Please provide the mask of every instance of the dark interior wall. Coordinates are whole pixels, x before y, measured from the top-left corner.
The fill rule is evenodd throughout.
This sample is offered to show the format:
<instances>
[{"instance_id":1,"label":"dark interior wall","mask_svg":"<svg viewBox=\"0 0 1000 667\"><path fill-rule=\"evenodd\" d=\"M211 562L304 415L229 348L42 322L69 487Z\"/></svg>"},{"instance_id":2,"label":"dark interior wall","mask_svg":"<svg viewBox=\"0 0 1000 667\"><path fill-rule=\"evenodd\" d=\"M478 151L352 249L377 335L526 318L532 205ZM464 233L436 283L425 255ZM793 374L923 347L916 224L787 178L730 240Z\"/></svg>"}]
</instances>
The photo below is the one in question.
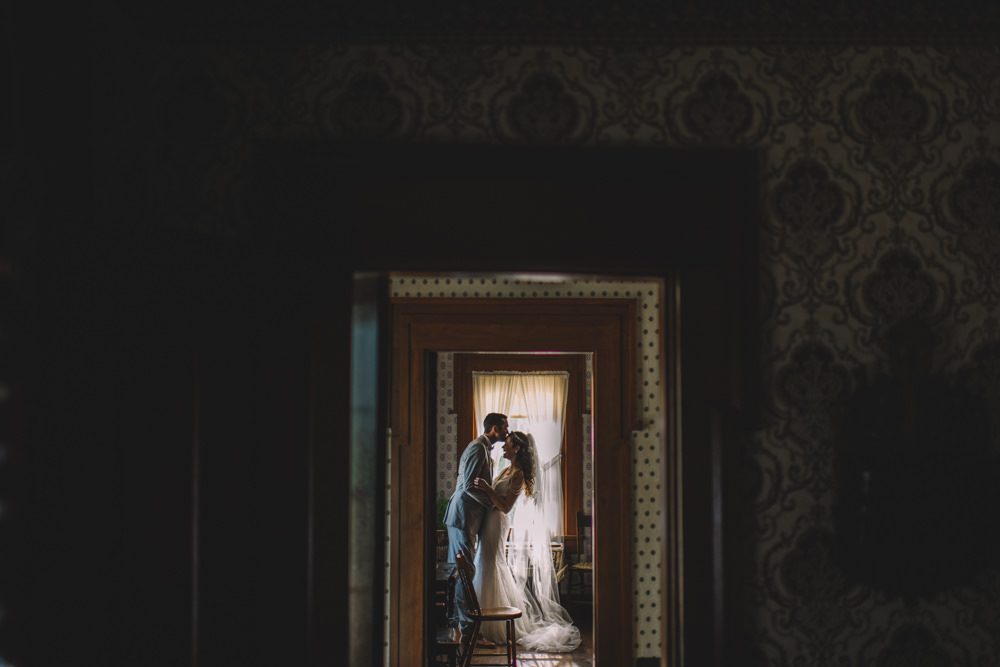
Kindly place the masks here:
<instances>
[{"instance_id":1,"label":"dark interior wall","mask_svg":"<svg viewBox=\"0 0 1000 667\"><path fill-rule=\"evenodd\" d=\"M278 302L260 278L259 260L229 246L208 248L168 236L138 241L128 233L97 237L68 233L44 247L44 279L32 334L36 351L19 438L11 442L17 493L11 495L7 539L23 559L5 595L4 658L15 664L195 664L263 664L279 660L306 661L308 589L309 326L284 299Z\"/></svg>"},{"instance_id":2,"label":"dark interior wall","mask_svg":"<svg viewBox=\"0 0 1000 667\"><path fill-rule=\"evenodd\" d=\"M129 158L117 152L125 135L149 137L140 112L155 100L158 75L149 68L156 47L94 5L64 10L56 22L25 6L5 9L5 81L4 208L0 246L3 259L3 381L12 398L3 405L3 581L0 659L18 665L306 664L309 603L310 356L315 332L301 305L314 294L301 278L304 263L237 238L167 229L158 221L177 207L149 195L148 166L164 159L185 162L192 145L182 126L194 119L181 108L166 112L171 125L154 129L180 140L172 145L136 143ZM350 310L349 272L327 281L322 298L341 314ZM343 353L331 363L343 368L349 349L346 325L326 328L324 344ZM131 173L114 195L101 186L109 161ZM346 505L346 477L329 479L330 505ZM343 599L347 582L333 577L322 590L333 599ZM340 628L347 612L328 603L325 624ZM346 387L325 390L335 404L345 403ZM333 438L346 441L346 424L336 424ZM345 569L347 560L334 552L334 569ZM188 180L189 195L201 186Z\"/></svg>"}]
</instances>

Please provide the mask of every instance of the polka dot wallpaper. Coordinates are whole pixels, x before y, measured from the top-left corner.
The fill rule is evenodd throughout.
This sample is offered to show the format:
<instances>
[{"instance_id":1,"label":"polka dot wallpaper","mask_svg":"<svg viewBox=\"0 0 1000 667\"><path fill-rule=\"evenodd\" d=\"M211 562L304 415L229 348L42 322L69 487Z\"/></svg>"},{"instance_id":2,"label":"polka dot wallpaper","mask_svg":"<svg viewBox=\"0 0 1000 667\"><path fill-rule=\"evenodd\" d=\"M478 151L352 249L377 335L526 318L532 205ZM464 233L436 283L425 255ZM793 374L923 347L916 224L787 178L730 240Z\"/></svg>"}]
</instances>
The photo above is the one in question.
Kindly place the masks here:
<instances>
[{"instance_id":1,"label":"polka dot wallpaper","mask_svg":"<svg viewBox=\"0 0 1000 667\"><path fill-rule=\"evenodd\" d=\"M633 474L631 499L633 514L633 601L636 656L655 656L660 654L660 584L658 577L661 567L663 537L659 520L662 456L665 434L665 385L661 365L661 283L657 281L565 278L556 282L490 275L473 277L396 276L390 283L391 296L395 298L615 298L636 300L637 366L637 404L644 429L632 433ZM437 492L439 497L449 497L457 476L457 416L451 413L454 398L453 353L441 352L437 358L439 379L437 401ZM590 450L591 425L588 415L584 425L584 441L578 444L584 449L584 504L590 510L593 502L592 462ZM591 365L588 357L587 402L591 391Z\"/></svg>"}]
</instances>

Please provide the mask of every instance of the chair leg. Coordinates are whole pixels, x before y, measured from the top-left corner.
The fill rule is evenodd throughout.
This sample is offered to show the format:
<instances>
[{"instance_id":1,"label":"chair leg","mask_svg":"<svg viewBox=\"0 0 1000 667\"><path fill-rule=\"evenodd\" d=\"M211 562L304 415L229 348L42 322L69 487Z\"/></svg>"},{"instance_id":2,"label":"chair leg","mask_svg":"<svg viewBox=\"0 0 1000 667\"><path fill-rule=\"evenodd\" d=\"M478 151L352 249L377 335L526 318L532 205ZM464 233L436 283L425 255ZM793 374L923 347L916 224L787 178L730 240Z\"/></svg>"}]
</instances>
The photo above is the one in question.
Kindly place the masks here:
<instances>
[{"instance_id":1,"label":"chair leg","mask_svg":"<svg viewBox=\"0 0 1000 667\"><path fill-rule=\"evenodd\" d=\"M481 623L480 619L476 619L473 624L473 628L470 637L468 638L467 647L464 648L461 663L462 667L468 667L471 663L472 658L475 650L477 637L478 637ZM466 643L463 635L463 640L460 644Z\"/></svg>"},{"instance_id":2,"label":"chair leg","mask_svg":"<svg viewBox=\"0 0 1000 667\"><path fill-rule=\"evenodd\" d=\"M505 621L506 647L506 660L508 666L512 665L512 647L511 624L511 620Z\"/></svg>"},{"instance_id":3,"label":"chair leg","mask_svg":"<svg viewBox=\"0 0 1000 667\"><path fill-rule=\"evenodd\" d=\"M516 627L513 619L507 620L508 626L508 662L512 667L516 667L517 662L516 657Z\"/></svg>"}]
</instances>

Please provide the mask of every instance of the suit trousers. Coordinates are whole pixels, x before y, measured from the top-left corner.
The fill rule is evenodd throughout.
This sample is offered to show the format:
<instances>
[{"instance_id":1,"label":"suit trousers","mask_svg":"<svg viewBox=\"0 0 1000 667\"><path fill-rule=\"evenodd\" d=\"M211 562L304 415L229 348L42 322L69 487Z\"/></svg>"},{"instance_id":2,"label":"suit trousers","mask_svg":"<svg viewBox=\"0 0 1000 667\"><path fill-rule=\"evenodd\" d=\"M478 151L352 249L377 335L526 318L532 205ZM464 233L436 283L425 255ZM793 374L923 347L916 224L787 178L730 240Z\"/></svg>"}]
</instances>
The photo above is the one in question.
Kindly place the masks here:
<instances>
[{"instance_id":1,"label":"suit trousers","mask_svg":"<svg viewBox=\"0 0 1000 667\"><path fill-rule=\"evenodd\" d=\"M477 535L468 533L463 529L448 525L449 549L449 562L456 563L455 555L460 551L463 553L474 575L475 571L475 557L478 539ZM460 580L456 586L455 597L455 612L452 620L459 628L463 635L463 639L467 639L471 633L473 624L468 615L468 603L466 599L464 587Z\"/></svg>"}]
</instances>

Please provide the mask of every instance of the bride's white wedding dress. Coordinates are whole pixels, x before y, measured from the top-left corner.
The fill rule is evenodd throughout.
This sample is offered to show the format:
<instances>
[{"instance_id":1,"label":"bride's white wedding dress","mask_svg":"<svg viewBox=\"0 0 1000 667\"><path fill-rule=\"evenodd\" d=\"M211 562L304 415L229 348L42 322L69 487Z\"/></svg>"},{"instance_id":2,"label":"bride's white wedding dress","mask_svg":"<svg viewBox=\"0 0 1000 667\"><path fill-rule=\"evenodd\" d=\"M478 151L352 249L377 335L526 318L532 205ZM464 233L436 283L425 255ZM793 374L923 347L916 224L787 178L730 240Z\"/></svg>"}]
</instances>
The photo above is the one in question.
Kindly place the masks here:
<instances>
[{"instance_id":1,"label":"bride's white wedding dress","mask_svg":"<svg viewBox=\"0 0 1000 667\"><path fill-rule=\"evenodd\" d=\"M552 565L550 544L547 535L540 539L532 539L534 516L538 509L532 498L519 496L511 513L516 515L515 536L509 554L505 554L506 535L511 525L510 517L496 508L488 512L481 528L479 546L476 553L474 585L482 607L513 606L520 608L524 614L515 623L517 644L526 649L544 652L571 652L581 644L580 633L567 612L559 603L558 587ZM502 645L506 641L504 627L502 623L486 623L481 626L482 633L492 641ZM507 496L511 481L509 466L495 481L494 488L499 495Z\"/></svg>"}]
</instances>

